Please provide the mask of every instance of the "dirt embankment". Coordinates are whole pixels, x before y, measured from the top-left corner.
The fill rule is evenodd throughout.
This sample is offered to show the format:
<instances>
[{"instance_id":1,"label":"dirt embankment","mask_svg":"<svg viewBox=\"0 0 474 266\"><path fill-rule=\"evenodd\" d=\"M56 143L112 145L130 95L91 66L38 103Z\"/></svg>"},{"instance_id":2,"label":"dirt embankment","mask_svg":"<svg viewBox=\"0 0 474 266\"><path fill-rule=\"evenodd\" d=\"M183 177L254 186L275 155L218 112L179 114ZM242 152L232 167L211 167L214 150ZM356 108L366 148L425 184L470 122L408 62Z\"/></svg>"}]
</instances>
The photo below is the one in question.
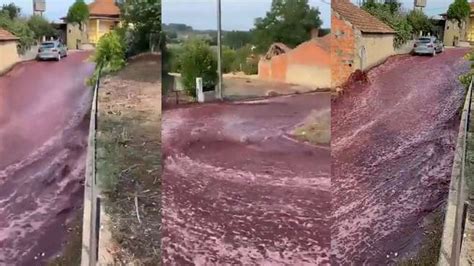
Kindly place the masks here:
<instances>
[{"instance_id":1,"label":"dirt embankment","mask_svg":"<svg viewBox=\"0 0 474 266\"><path fill-rule=\"evenodd\" d=\"M117 74L106 77L102 81L99 95L98 146L98 177L101 188L105 190L106 200L106 212L111 216L111 223L109 227L112 233L112 240L109 251L117 264L135 263L149 265L158 265L160 261L161 245L161 155L160 150L161 96L161 58L157 55L142 55L134 59L130 60L127 66ZM135 201L137 197L138 214L140 221L137 217Z\"/></svg>"}]
</instances>

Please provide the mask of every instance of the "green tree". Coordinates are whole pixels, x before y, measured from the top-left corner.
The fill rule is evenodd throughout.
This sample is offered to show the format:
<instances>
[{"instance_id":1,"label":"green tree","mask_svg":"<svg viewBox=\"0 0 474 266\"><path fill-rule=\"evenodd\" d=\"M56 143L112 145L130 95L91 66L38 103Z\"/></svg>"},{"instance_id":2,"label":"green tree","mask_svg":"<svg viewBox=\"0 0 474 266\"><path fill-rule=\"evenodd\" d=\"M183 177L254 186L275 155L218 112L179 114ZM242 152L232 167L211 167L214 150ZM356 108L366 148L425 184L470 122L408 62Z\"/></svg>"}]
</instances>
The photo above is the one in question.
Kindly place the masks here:
<instances>
[{"instance_id":1,"label":"green tree","mask_svg":"<svg viewBox=\"0 0 474 266\"><path fill-rule=\"evenodd\" d=\"M449 7L447 13L447 15L448 19L457 21L460 28L462 24L470 14L470 5L468 1L469 0L455 0Z\"/></svg>"},{"instance_id":2,"label":"green tree","mask_svg":"<svg viewBox=\"0 0 474 266\"><path fill-rule=\"evenodd\" d=\"M396 31L396 34L394 42L394 47L399 47L405 43L412 38L413 31L412 27L408 21L407 16L398 11L399 12L393 12L393 7L388 4L372 3L367 2L361 7L365 10L372 15L376 17Z\"/></svg>"},{"instance_id":3,"label":"green tree","mask_svg":"<svg viewBox=\"0 0 474 266\"><path fill-rule=\"evenodd\" d=\"M420 10L412 10L407 16L408 23L410 24L414 33L418 34L422 31L426 33L432 31L434 26L426 14L422 13L424 12Z\"/></svg>"},{"instance_id":4,"label":"green tree","mask_svg":"<svg viewBox=\"0 0 474 266\"><path fill-rule=\"evenodd\" d=\"M195 87L196 89L196 78L201 77L203 80L203 86L205 90L213 90L217 81L217 61L215 57L215 53L211 50L210 46L202 39L192 39L185 42L181 51L180 60L180 68L182 76L183 85L189 95L196 96Z\"/></svg>"},{"instance_id":5,"label":"green tree","mask_svg":"<svg viewBox=\"0 0 474 266\"><path fill-rule=\"evenodd\" d=\"M251 32L247 31L228 31L230 32L225 32L223 35L223 45L225 45L231 48L232 49L238 49L244 46L249 43L251 43L252 37Z\"/></svg>"},{"instance_id":6,"label":"green tree","mask_svg":"<svg viewBox=\"0 0 474 266\"><path fill-rule=\"evenodd\" d=\"M131 43L133 51L137 52L158 49L163 41L161 37L161 0L127 0L121 6L122 16L126 26L133 25L133 27L129 27L132 33L132 39Z\"/></svg>"},{"instance_id":7,"label":"green tree","mask_svg":"<svg viewBox=\"0 0 474 266\"><path fill-rule=\"evenodd\" d=\"M29 28L26 20L21 18L11 19L9 15L5 12L0 12L0 27L5 29L13 34L19 38L18 48L18 52L22 54L28 50L33 45L35 41L34 36L34 32Z\"/></svg>"},{"instance_id":8,"label":"green tree","mask_svg":"<svg viewBox=\"0 0 474 266\"><path fill-rule=\"evenodd\" d=\"M388 0L383 3L381 3L375 0L368 0L364 2L362 6L365 9L377 9L382 7L386 10L393 14L396 13L400 12L401 4L396 0Z\"/></svg>"},{"instance_id":9,"label":"green tree","mask_svg":"<svg viewBox=\"0 0 474 266\"><path fill-rule=\"evenodd\" d=\"M4 4L1 8L0 12L6 12L10 18L10 19L14 20L12 19L18 18L21 12L21 8L17 6L12 2L13 3L8 4Z\"/></svg>"},{"instance_id":10,"label":"green tree","mask_svg":"<svg viewBox=\"0 0 474 266\"><path fill-rule=\"evenodd\" d=\"M69 23L78 24L81 32L83 28L83 24L89 19L89 10L87 4L83 1L85 0L76 0L70 7L68 11L67 16L66 18Z\"/></svg>"},{"instance_id":11,"label":"green tree","mask_svg":"<svg viewBox=\"0 0 474 266\"><path fill-rule=\"evenodd\" d=\"M34 32L35 39L39 40L40 39L44 36L48 37L52 37L56 35L57 33L56 29L52 26L52 24L43 17L36 15L32 15L28 20L28 25L33 32Z\"/></svg>"},{"instance_id":12,"label":"green tree","mask_svg":"<svg viewBox=\"0 0 474 266\"><path fill-rule=\"evenodd\" d=\"M319 17L320 13L318 9L310 7L307 0L272 0L271 9L264 18L256 18L255 27L253 30L253 41L256 46L258 52L265 52L273 42L281 42L291 47L294 47L309 39L311 35L311 29L320 27L323 23Z\"/></svg>"}]
</instances>

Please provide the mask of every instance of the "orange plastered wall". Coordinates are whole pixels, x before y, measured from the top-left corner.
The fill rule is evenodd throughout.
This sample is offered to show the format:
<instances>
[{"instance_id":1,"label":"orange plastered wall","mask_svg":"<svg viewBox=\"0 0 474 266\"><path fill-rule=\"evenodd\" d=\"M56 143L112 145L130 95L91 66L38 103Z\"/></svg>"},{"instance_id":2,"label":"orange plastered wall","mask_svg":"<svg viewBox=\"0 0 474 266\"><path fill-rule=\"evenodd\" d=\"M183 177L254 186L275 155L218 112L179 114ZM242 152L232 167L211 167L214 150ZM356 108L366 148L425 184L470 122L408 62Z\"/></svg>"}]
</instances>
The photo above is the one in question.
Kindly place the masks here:
<instances>
[{"instance_id":1,"label":"orange plastered wall","mask_svg":"<svg viewBox=\"0 0 474 266\"><path fill-rule=\"evenodd\" d=\"M320 47L313 41L309 41L302 44L288 54L288 63L293 64L313 66L317 65L318 66L325 66L331 63L330 59L330 55Z\"/></svg>"},{"instance_id":2,"label":"orange plastered wall","mask_svg":"<svg viewBox=\"0 0 474 266\"><path fill-rule=\"evenodd\" d=\"M271 80L271 65L270 61L264 60L260 60L258 66L258 75L260 79L269 80Z\"/></svg>"},{"instance_id":3,"label":"orange plastered wall","mask_svg":"<svg viewBox=\"0 0 474 266\"><path fill-rule=\"evenodd\" d=\"M286 76L288 60L287 54L283 54L276 56L271 59L271 74L272 80L284 82L286 80Z\"/></svg>"},{"instance_id":4,"label":"orange plastered wall","mask_svg":"<svg viewBox=\"0 0 474 266\"><path fill-rule=\"evenodd\" d=\"M332 27L331 40L331 53L330 57L331 63L331 67L332 87L336 87L342 85L349 77L353 71L354 58L355 54L355 36L353 27L347 22L340 18L337 13L333 11L331 18Z\"/></svg>"}]
</instances>

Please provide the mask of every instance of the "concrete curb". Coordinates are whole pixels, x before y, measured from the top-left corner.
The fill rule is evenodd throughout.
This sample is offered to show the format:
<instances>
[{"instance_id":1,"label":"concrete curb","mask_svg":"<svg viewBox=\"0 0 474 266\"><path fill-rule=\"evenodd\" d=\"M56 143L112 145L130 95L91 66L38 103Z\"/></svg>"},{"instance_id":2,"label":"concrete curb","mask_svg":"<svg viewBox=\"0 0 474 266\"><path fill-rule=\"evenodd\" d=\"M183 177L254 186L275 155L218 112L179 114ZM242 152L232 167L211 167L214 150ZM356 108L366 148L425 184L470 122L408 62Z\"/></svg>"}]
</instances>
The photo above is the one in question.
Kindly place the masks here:
<instances>
[{"instance_id":1,"label":"concrete curb","mask_svg":"<svg viewBox=\"0 0 474 266\"><path fill-rule=\"evenodd\" d=\"M462 238L462 230L458 230L459 222L455 217L459 217L459 212L463 210L463 206L457 207L461 204L464 205L466 194L464 182L461 173L463 165L462 166L465 133L464 132L468 118L469 102L469 95L471 94L472 86L470 86L464 103L460 126L458 135L453 163L448 199L447 203L440 250L438 262L439 266L458 265L453 263L454 259L452 256L455 239L459 239Z\"/></svg>"},{"instance_id":2,"label":"concrete curb","mask_svg":"<svg viewBox=\"0 0 474 266\"><path fill-rule=\"evenodd\" d=\"M95 129L96 123L95 117L96 109L95 104L97 100L98 92L97 84L94 88L94 94L91 109L91 116L90 120L88 141L86 165L86 169L84 187L83 218L82 241L81 262L81 266L92 266L97 259L97 243L98 239L91 239L97 234L94 234L96 226L96 218L94 213L96 213L97 197L95 189L95 174L96 168L95 161L96 133Z\"/></svg>"}]
</instances>

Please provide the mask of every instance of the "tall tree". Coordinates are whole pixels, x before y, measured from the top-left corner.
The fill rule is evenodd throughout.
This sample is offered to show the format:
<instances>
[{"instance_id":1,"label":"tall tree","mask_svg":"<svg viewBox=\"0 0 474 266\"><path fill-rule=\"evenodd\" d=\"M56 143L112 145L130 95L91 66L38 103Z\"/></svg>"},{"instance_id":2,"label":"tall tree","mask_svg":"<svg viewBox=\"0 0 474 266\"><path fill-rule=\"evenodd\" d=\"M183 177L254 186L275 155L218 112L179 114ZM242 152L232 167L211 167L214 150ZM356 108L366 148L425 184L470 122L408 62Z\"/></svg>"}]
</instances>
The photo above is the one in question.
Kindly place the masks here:
<instances>
[{"instance_id":1,"label":"tall tree","mask_svg":"<svg viewBox=\"0 0 474 266\"><path fill-rule=\"evenodd\" d=\"M468 1L469 0L455 0L449 7L447 13L447 15L448 19L457 21L460 27L461 27L462 24L470 14L470 5Z\"/></svg>"},{"instance_id":2,"label":"tall tree","mask_svg":"<svg viewBox=\"0 0 474 266\"><path fill-rule=\"evenodd\" d=\"M414 9L407 15L407 19L412 28L414 33L418 34L421 32L426 32L424 33L430 32L432 31L434 26L426 14L423 13L423 11Z\"/></svg>"},{"instance_id":3,"label":"tall tree","mask_svg":"<svg viewBox=\"0 0 474 266\"><path fill-rule=\"evenodd\" d=\"M123 2L121 5L122 15L126 25L133 25L134 42L133 44L138 51L153 49L153 47L159 47L161 42L161 0L129 0Z\"/></svg>"},{"instance_id":4,"label":"tall tree","mask_svg":"<svg viewBox=\"0 0 474 266\"><path fill-rule=\"evenodd\" d=\"M56 31L55 29L50 22L43 17L36 15L32 15L28 20L28 25L35 35L35 39L39 40L40 39L44 36L49 37L56 35Z\"/></svg>"},{"instance_id":5,"label":"tall tree","mask_svg":"<svg viewBox=\"0 0 474 266\"><path fill-rule=\"evenodd\" d=\"M8 4L4 4L1 8L1 12L6 12L10 18L10 19L14 19L18 17L19 16L21 12L21 8L17 6L12 2L13 3Z\"/></svg>"},{"instance_id":6,"label":"tall tree","mask_svg":"<svg viewBox=\"0 0 474 266\"><path fill-rule=\"evenodd\" d=\"M255 26L253 30L253 41L255 44L258 52L264 52L273 42L281 42L291 47L294 47L310 38L312 28L320 28L322 22L319 16L321 12L316 8L310 7L307 0L272 0L271 9L264 18L260 18L256 19Z\"/></svg>"},{"instance_id":7,"label":"tall tree","mask_svg":"<svg viewBox=\"0 0 474 266\"><path fill-rule=\"evenodd\" d=\"M251 42L251 33L248 31L231 31L227 32L224 32L223 37L223 44L233 49L238 49L242 47Z\"/></svg>"},{"instance_id":8,"label":"tall tree","mask_svg":"<svg viewBox=\"0 0 474 266\"><path fill-rule=\"evenodd\" d=\"M67 14L67 20L69 23L78 24L81 31L83 29L83 25L89 18L89 10L87 4L83 1L85 0L76 0L70 7Z\"/></svg>"}]
</instances>

